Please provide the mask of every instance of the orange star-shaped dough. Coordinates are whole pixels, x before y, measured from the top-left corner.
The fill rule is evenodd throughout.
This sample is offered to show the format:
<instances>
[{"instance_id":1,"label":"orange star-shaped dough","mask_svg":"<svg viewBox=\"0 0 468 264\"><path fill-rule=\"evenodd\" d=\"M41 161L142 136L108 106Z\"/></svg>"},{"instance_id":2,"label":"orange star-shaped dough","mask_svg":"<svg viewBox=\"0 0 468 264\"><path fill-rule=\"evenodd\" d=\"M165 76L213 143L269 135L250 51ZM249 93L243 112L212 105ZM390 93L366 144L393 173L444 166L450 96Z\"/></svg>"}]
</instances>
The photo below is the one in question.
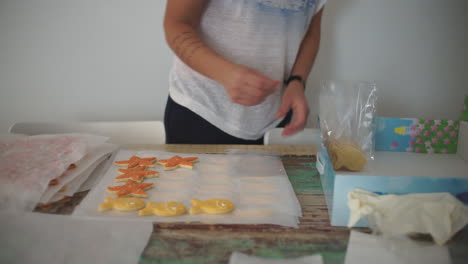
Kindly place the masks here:
<instances>
[{"instance_id":1,"label":"orange star-shaped dough","mask_svg":"<svg viewBox=\"0 0 468 264\"><path fill-rule=\"evenodd\" d=\"M125 169L118 169L119 176L120 175L128 173L131 173L137 171L145 171L146 169L146 167L135 167L137 168Z\"/></svg>"},{"instance_id":2,"label":"orange star-shaped dough","mask_svg":"<svg viewBox=\"0 0 468 264\"><path fill-rule=\"evenodd\" d=\"M154 185L153 183L135 183L135 182L131 180L127 180L127 182L123 185L119 186L107 187L107 191L112 194L114 194L118 197L128 196L141 197L146 197L149 195L144 191L151 188L155 186Z\"/></svg>"},{"instance_id":3,"label":"orange star-shaped dough","mask_svg":"<svg viewBox=\"0 0 468 264\"><path fill-rule=\"evenodd\" d=\"M141 158L137 156L132 156L129 160L119 161L115 161L114 164L118 166L123 166L129 168L134 168L139 166L142 167L154 167L154 163L156 162L156 158L155 157Z\"/></svg>"},{"instance_id":4,"label":"orange star-shaped dough","mask_svg":"<svg viewBox=\"0 0 468 264\"><path fill-rule=\"evenodd\" d=\"M175 155L177 156L174 156L169 159L163 160L159 160L158 163L159 164L163 165L165 171L166 170L173 170L179 167L191 169L193 168L193 163L198 162L198 158L196 157L189 157L183 158L179 156Z\"/></svg>"},{"instance_id":5,"label":"orange star-shaped dough","mask_svg":"<svg viewBox=\"0 0 468 264\"><path fill-rule=\"evenodd\" d=\"M123 182L129 180L131 180L135 182L140 183L146 178L150 178L157 177L160 173L156 171L144 170L147 168L143 167L138 167L134 169L119 169L118 171L121 175L115 178L115 182Z\"/></svg>"}]
</instances>

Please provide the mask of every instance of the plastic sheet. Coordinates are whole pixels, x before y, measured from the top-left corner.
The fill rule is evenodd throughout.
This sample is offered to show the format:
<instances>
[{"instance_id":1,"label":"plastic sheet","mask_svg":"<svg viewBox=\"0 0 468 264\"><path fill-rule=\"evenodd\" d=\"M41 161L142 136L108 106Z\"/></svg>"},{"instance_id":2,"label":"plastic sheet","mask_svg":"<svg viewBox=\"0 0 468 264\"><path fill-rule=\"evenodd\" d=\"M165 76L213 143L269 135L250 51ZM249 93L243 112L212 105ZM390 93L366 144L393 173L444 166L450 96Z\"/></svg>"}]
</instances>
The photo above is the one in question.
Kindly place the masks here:
<instances>
[{"instance_id":1,"label":"plastic sheet","mask_svg":"<svg viewBox=\"0 0 468 264\"><path fill-rule=\"evenodd\" d=\"M381 234L388 237L403 237L413 234L430 234L438 245L443 245L456 233L468 224L468 207L454 197L449 193L418 193L402 195L379 195L361 190L354 190L348 194L348 205L350 209L350 217L348 226L352 226L360 219L367 216L369 221L369 225L376 234Z\"/></svg>"},{"instance_id":2,"label":"plastic sheet","mask_svg":"<svg viewBox=\"0 0 468 264\"><path fill-rule=\"evenodd\" d=\"M450 257L448 248L435 245L431 243L411 241L410 239L398 238L387 239L381 236L367 234L352 230L350 236L346 255L345 264L379 263L380 264L451 264Z\"/></svg>"}]
</instances>

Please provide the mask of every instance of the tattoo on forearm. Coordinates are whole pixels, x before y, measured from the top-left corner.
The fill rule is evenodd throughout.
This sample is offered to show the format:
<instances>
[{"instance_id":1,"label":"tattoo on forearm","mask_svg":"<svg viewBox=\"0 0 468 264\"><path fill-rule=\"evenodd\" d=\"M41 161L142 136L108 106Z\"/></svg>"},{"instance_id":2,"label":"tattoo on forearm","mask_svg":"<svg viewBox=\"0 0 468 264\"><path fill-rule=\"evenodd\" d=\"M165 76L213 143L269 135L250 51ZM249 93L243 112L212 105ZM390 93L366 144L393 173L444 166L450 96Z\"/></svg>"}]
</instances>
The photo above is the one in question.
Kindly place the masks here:
<instances>
[{"instance_id":1,"label":"tattoo on forearm","mask_svg":"<svg viewBox=\"0 0 468 264\"><path fill-rule=\"evenodd\" d=\"M197 37L194 37L196 36L190 35L188 36L187 36L181 39L180 40L175 48L176 50L176 52L180 52L181 49L184 48L186 41L190 40Z\"/></svg>"},{"instance_id":2,"label":"tattoo on forearm","mask_svg":"<svg viewBox=\"0 0 468 264\"><path fill-rule=\"evenodd\" d=\"M202 45L204 44L201 44L193 48L186 58L186 61L189 65L191 62L191 60L193 56L196 52L197 51L204 46Z\"/></svg>"},{"instance_id":3,"label":"tattoo on forearm","mask_svg":"<svg viewBox=\"0 0 468 264\"><path fill-rule=\"evenodd\" d=\"M203 42L202 41L198 39L188 44L188 46L191 46L195 44Z\"/></svg>"},{"instance_id":4,"label":"tattoo on forearm","mask_svg":"<svg viewBox=\"0 0 468 264\"><path fill-rule=\"evenodd\" d=\"M180 52L180 56L183 58L184 58L189 49L196 44L201 43L202 41L198 39L197 39L193 41L192 42L187 44L184 49Z\"/></svg>"},{"instance_id":5,"label":"tattoo on forearm","mask_svg":"<svg viewBox=\"0 0 468 264\"><path fill-rule=\"evenodd\" d=\"M171 42L172 45L176 45L175 44L179 38L183 36L184 35L192 33L193 32L188 31L184 31L186 32L183 32L179 34L175 37L174 38Z\"/></svg>"},{"instance_id":6,"label":"tattoo on forearm","mask_svg":"<svg viewBox=\"0 0 468 264\"><path fill-rule=\"evenodd\" d=\"M186 31L179 34L179 35L175 37L172 43L172 47L175 53L179 55L180 55L182 49L183 51L184 49L185 43L186 41L191 39L196 38L196 37L193 32L189 31Z\"/></svg>"},{"instance_id":7,"label":"tattoo on forearm","mask_svg":"<svg viewBox=\"0 0 468 264\"><path fill-rule=\"evenodd\" d=\"M192 32L188 31L179 34L172 40L171 44L174 51L181 59L187 63L190 63L192 57L198 50L204 46L201 40Z\"/></svg>"}]
</instances>

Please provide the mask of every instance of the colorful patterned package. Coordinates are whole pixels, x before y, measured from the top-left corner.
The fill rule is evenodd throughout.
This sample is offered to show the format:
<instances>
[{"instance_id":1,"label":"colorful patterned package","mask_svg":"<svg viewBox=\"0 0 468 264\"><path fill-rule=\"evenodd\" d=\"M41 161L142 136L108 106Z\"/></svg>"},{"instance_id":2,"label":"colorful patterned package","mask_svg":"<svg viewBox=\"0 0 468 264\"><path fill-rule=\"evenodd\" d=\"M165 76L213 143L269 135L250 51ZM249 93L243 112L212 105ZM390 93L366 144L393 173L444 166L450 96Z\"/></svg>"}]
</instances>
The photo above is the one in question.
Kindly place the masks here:
<instances>
[{"instance_id":1,"label":"colorful patterned package","mask_svg":"<svg viewBox=\"0 0 468 264\"><path fill-rule=\"evenodd\" d=\"M387 118L381 117L377 119L376 145L376 149L382 151L393 151L408 152L427 153L431 154L436 153L448 153L452 154L457 152L458 133L460 124L460 120L439 120L421 119L399 118Z\"/></svg>"}]
</instances>

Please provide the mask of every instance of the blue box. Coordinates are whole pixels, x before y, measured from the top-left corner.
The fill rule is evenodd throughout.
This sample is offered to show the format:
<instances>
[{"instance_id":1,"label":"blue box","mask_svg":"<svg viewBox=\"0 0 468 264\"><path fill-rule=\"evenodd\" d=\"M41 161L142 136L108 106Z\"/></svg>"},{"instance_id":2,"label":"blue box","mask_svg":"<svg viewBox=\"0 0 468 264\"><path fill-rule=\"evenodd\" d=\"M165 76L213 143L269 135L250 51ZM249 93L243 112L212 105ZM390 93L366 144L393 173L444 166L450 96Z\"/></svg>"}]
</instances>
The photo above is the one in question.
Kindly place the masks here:
<instances>
[{"instance_id":1,"label":"blue box","mask_svg":"<svg viewBox=\"0 0 468 264\"><path fill-rule=\"evenodd\" d=\"M320 175L332 226L346 226L349 218L349 209L347 203L347 194L354 189L361 189L381 194L400 194L417 193L448 192L460 198L467 204L466 198L468 194L468 163L460 154L426 154L411 152L399 152L392 149L388 151L376 151L374 160L370 161L361 172L334 171L326 148L322 147L317 156L317 168ZM458 142L466 144L468 131L461 131L468 129L468 123L461 126ZM376 146L385 146L381 140L392 135L383 135L378 133L388 133L393 130L382 130L376 134ZM360 227L366 227L367 223L364 219L356 224ZM461 149L467 149L466 145ZM379 120L384 122L389 120Z\"/></svg>"}]
</instances>

